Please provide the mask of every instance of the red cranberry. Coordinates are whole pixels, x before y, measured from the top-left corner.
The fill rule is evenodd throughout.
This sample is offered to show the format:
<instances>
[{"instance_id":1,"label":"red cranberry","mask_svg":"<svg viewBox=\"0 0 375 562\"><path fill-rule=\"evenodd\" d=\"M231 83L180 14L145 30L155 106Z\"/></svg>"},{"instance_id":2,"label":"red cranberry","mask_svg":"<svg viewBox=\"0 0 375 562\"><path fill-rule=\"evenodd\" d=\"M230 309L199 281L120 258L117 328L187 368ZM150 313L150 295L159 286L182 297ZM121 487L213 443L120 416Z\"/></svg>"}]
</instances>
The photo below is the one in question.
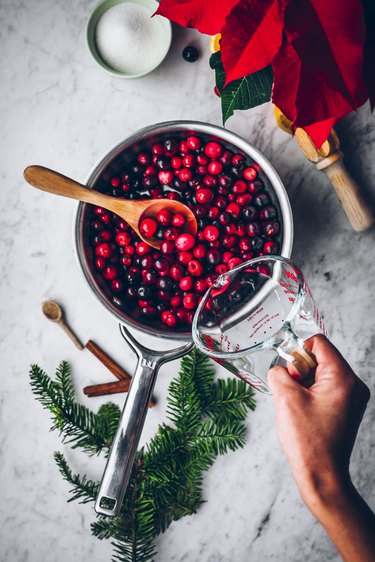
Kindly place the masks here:
<instances>
[{"instance_id":1,"label":"red cranberry","mask_svg":"<svg viewBox=\"0 0 375 562\"><path fill-rule=\"evenodd\" d=\"M165 226L169 225L172 219L173 214L170 210L165 208L166 209L161 209L157 214L156 218L159 224Z\"/></svg>"},{"instance_id":2,"label":"red cranberry","mask_svg":"<svg viewBox=\"0 0 375 562\"><path fill-rule=\"evenodd\" d=\"M184 268L182 264L177 263L177 264L172 265L172 266L170 269L170 275L174 281L179 281L183 278L184 274Z\"/></svg>"},{"instance_id":3,"label":"red cranberry","mask_svg":"<svg viewBox=\"0 0 375 562\"><path fill-rule=\"evenodd\" d=\"M180 141L180 143L179 150L182 155L186 154L191 151L190 147L188 145L186 140L184 139Z\"/></svg>"},{"instance_id":4,"label":"red cranberry","mask_svg":"<svg viewBox=\"0 0 375 562\"><path fill-rule=\"evenodd\" d=\"M232 165L237 168L242 166L244 162L244 156L240 154L235 154L232 159Z\"/></svg>"},{"instance_id":5,"label":"red cranberry","mask_svg":"<svg viewBox=\"0 0 375 562\"><path fill-rule=\"evenodd\" d=\"M253 181L257 176L257 172L254 167L249 167L244 170L243 174L246 180L247 179L249 181Z\"/></svg>"},{"instance_id":6,"label":"red cranberry","mask_svg":"<svg viewBox=\"0 0 375 562\"><path fill-rule=\"evenodd\" d=\"M267 241L264 243L263 250L264 254L268 254L266 255L273 254L277 254L278 252L278 246L277 242L273 241Z\"/></svg>"},{"instance_id":7,"label":"red cranberry","mask_svg":"<svg viewBox=\"0 0 375 562\"><path fill-rule=\"evenodd\" d=\"M101 257L97 257L95 260L95 267L100 271L104 269L106 264L105 259L104 259Z\"/></svg>"},{"instance_id":8,"label":"red cranberry","mask_svg":"<svg viewBox=\"0 0 375 562\"><path fill-rule=\"evenodd\" d=\"M150 238L154 235L157 229L157 224L155 220L150 218L146 218L141 221L141 222L139 226L140 231L143 236Z\"/></svg>"},{"instance_id":9,"label":"red cranberry","mask_svg":"<svg viewBox=\"0 0 375 562\"><path fill-rule=\"evenodd\" d=\"M100 233L100 237L101 241L106 242L110 241L112 238L112 233L108 230L104 230Z\"/></svg>"},{"instance_id":10,"label":"red cranberry","mask_svg":"<svg viewBox=\"0 0 375 562\"><path fill-rule=\"evenodd\" d=\"M194 259L190 261L188 265L188 272L193 275L195 276L199 276L202 275L203 271L203 267L201 263L196 259Z\"/></svg>"},{"instance_id":11,"label":"red cranberry","mask_svg":"<svg viewBox=\"0 0 375 562\"><path fill-rule=\"evenodd\" d=\"M169 192L167 196L168 199L173 200L181 200L181 195L179 193L173 192Z\"/></svg>"},{"instance_id":12,"label":"red cranberry","mask_svg":"<svg viewBox=\"0 0 375 562\"><path fill-rule=\"evenodd\" d=\"M184 308L178 308L175 313L180 323L182 324L186 323L187 319L187 310Z\"/></svg>"},{"instance_id":13,"label":"red cranberry","mask_svg":"<svg viewBox=\"0 0 375 562\"><path fill-rule=\"evenodd\" d=\"M152 256L149 254L148 254L141 259L141 267L144 269L150 269L153 265L154 261Z\"/></svg>"},{"instance_id":14,"label":"red cranberry","mask_svg":"<svg viewBox=\"0 0 375 562\"><path fill-rule=\"evenodd\" d=\"M197 163L200 165L207 165L209 161L209 160L205 154L201 153L199 153L196 158Z\"/></svg>"},{"instance_id":15,"label":"red cranberry","mask_svg":"<svg viewBox=\"0 0 375 562\"><path fill-rule=\"evenodd\" d=\"M229 150L225 150L221 155L219 159L221 163L225 166L229 166L231 164L232 154Z\"/></svg>"},{"instance_id":16,"label":"red cranberry","mask_svg":"<svg viewBox=\"0 0 375 562\"><path fill-rule=\"evenodd\" d=\"M222 241L222 245L226 248L231 248L235 246L237 242L237 236L233 234L227 234L223 236Z\"/></svg>"},{"instance_id":17,"label":"red cranberry","mask_svg":"<svg viewBox=\"0 0 375 562\"><path fill-rule=\"evenodd\" d=\"M180 280L179 285L180 289L184 291L188 291L192 288L193 284L192 278L189 276L185 276Z\"/></svg>"},{"instance_id":18,"label":"red cranberry","mask_svg":"<svg viewBox=\"0 0 375 562\"><path fill-rule=\"evenodd\" d=\"M101 207L96 206L93 208L93 212L97 215L99 216L107 213L107 210Z\"/></svg>"},{"instance_id":19,"label":"red cranberry","mask_svg":"<svg viewBox=\"0 0 375 562\"><path fill-rule=\"evenodd\" d=\"M228 271L228 269L227 265L222 263L222 264L217 265L215 268L216 274L217 272L220 276Z\"/></svg>"},{"instance_id":20,"label":"red cranberry","mask_svg":"<svg viewBox=\"0 0 375 562\"><path fill-rule=\"evenodd\" d=\"M103 276L108 280L112 280L116 278L118 273L116 267L112 265L110 265L106 267L103 272Z\"/></svg>"},{"instance_id":21,"label":"red cranberry","mask_svg":"<svg viewBox=\"0 0 375 562\"><path fill-rule=\"evenodd\" d=\"M123 289L123 284L121 280L117 279L113 279L111 282L111 289L114 293L118 293L122 291Z\"/></svg>"},{"instance_id":22,"label":"red cranberry","mask_svg":"<svg viewBox=\"0 0 375 562\"><path fill-rule=\"evenodd\" d=\"M173 215L172 220L172 225L176 227L180 228L185 225L186 220L184 216L185 215L179 214L181 213L177 213Z\"/></svg>"},{"instance_id":23,"label":"red cranberry","mask_svg":"<svg viewBox=\"0 0 375 562\"><path fill-rule=\"evenodd\" d=\"M154 266L157 271L163 271L168 270L169 266L169 263L166 257L160 256L155 261Z\"/></svg>"},{"instance_id":24,"label":"red cranberry","mask_svg":"<svg viewBox=\"0 0 375 562\"><path fill-rule=\"evenodd\" d=\"M209 174L215 175L219 175L222 172L223 166L221 162L214 160L208 164L208 170Z\"/></svg>"},{"instance_id":25,"label":"red cranberry","mask_svg":"<svg viewBox=\"0 0 375 562\"><path fill-rule=\"evenodd\" d=\"M173 173L169 170L161 170L160 172L159 170L158 176L159 182L164 185L169 185L172 183L173 179Z\"/></svg>"},{"instance_id":26,"label":"red cranberry","mask_svg":"<svg viewBox=\"0 0 375 562\"><path fill-rule=\"evenodd\" d=\"M194 209L193 210L194 213L197 218L201 218L205 216L207 214L207 210L205 206L204 208L204 205L196 205Z\"/></svg>"},{"instance_id":27,"label":"red cranberry","mask_svg":"<svg viewBox=\"0 0 375 562\"><path fill-rule=\"evenodd\" d=\"M178 237L175 242L175 245L177 249L181 251L185 251L189 250L193 247L195 243L195 239L193 235L189 233L183 233L178 236Z\"/></svg>"},{"instance_id":28,"label":"red cranberry","mask_svg":"<svg viewBox=\"0 0 375 562\"><path fill-rule=\"evenodd\" d=\"M218 207L210 207L207 214L208 218L212 219L216 219L218 216L220 211Z\"/></svg>"},{"instance_id":29,"label":"red cranberry","mask_svg":"<svg viewBox=\"0 0 375 562\"><path fill-rule=\"evenodd\" d=\"M252 200L252 195L248 193L245 193L240 195L236 198L236 202L241 206L246 206L250 204Z\"/></svg>"},{"instance_id":30,"label":"red cranberry","mask_svg":"<svg viewBox=\"0 0 375 562\"><path fill-rule=\"evenodd\" d=\"M178 229L174 227L169 227L171 228L166 228L164 232L164 238L167 240L172 240L172 241L176 240L179 234L179 229Z\"/></svg>"},{"instance_id":31,"label":"red cranberry","mask_svg":"<svg viewBox=\"0 0 375 562\"><path fill-rule=\"evenodd\" d=\"M196 198L197 202L202 203L202 204L211 202L213 200L214 196L213 192L210 189L202 188L196 192Z\"/></svg>"},{"instance_id":32,"label":"red cranberry","mask_svg":"<svg viewBox=\"0 0 375 562\"><path fill-rule=\"evenodd\" d=\"M155 318L157 315L157 308L154 306L149 304L141 308L141 313L146 317L151 318Z\"/></svg>"},{"instance_id":33,"label":"red cranberry","mask_svg":"<svg viewBox=\"0 0 375 562\"><path fill-rule=\"evenodd\" d=\"M171 254L174 252L175 248L175 243L172 241L167 240L163 240L161 243L160 248L161 253L164 254Z\"/></svg>"},{"instance_id":34,"label":"red cranberry","mask_svg":"<svg viewBox=\"0 0 375 562\"><path fill-rule=\"evenodd\" d=\"M238 194L242 194L246 192L247 190L247 184L245 181L241 180L237 180L234 185L233 188L233 193Z\"/></svg>"},{"instance_id":35,"label":"red cranberry","mask_svg":"<svg viewBox=\"0 0 375 562\"><path fill-rule=\"evenodd\" d=\"M242 254L241 252L241 258L244 260L242 261L247 261L254 258L254 254L251 252L243 252Z\"/></svg>"},{"instance_id":36,"label":"red cranberry","mask_svg":"<svg viewBox=\"0 0 375 562\"><path fill-rule=\"evenodd\" d=\"M194 293L187 293L183 298L183 305L187 310L193 309L197 306L197 302L196 297Z\"/></svg>"},{"instance_id":37,"label":"red cranberry","mask_svg":"<svg viewBox=\"0 0 375 562\"><path fill-rule=\"evenodd\" d=\"M217 185L218 181L216 177L212 175L208 174L206 174L203 178L203 184L207 187L214 187Z\"/></svg>"},{"instance_id":38,"label":"red cranberry","mask_svg":"<svg viewBox=\"0 0 375 562\"><path fill-rule=\"evenodd\" d=\"M121 257L120 262L123 265L127 267L131 265L133 260L132 256L128 254L126 254Z\"/></svg>"},{"instance_id":39,"label":"red cranberry","mask_svg":"<svg viewBox=\"0 0 375 562\"><path fill-rule=\"evenodd\" d=\"M231 214L234 218L238 218L241 212L241 208L239 204L237 203L230 203L226 208L226 212Z\"/></svg>"},{"instance_id":40,"label":"red cranberry","mask_svg":"<svg viewBox=\"0 0 375 562\"><path fill-rule=\"evenodd\" d=\"M214 240L216 241L211 241L209 244L211 248L220 248L220 241L218 240Z\"/></svg>"},{"instance_id":41,"label":"red cranberry","mask_svg":"<svg viewBox=\"0 0 375 562\"><path fill-rule=\"evenodd\" d=\"M235 255L231 252L229 251L225 251L223 252L223 256L222 258L224 263L227 264L234 256Z\"/></svg>"},{"instance_id":42,"label":"red cranberry","mask_svg":"<svg viewBox=\"0 0 375 562\"><path fill-rule=\"evenodd\" d=\"M113 187L117 187L119 186L121 181L119 177L116 176L116 177L111 178L110 182Z\"/></svg>"},{"instance_id":43,"label":"red cranberry","mask_svg":"<svg viewBox=\"0 0 375 562\"><path fill-rule=\"evenodd\" d=\"M150 189L150 196L153 198L157 198L162 194L162 190L160 186L153 187L155 188Z\"/></svg>"},{"instance_id":44,"label":"red cranberry","mask_svg":"<svg viewBox=\"0 0 375 562\"><path fill-rule=\"evenodd\" d=\"M180 295L176 295L172 297L170 301L171 306L176 307L182 306L181 305L182 300Z\"/></svg>"},{"instance_id":45,"label":"red cranberry","mask_svg":"<svg viewBox=\"0 0 375 562\"><path fill-rule=\"evenodd\" d=\"M108 258L112 256L113 254L114 248L113 250L113 245L108 243L103 243L101 244L95 248L95 251L96 255L104 258Z\"/></svg>"},{"instance_id":46,"label":"red cranberry","mask_svg":"<svg viewBox=\"0 0 375 562\"><path fill-rule=\"evenodd\" d=\"M218 264L220 262L221 256L220 252L216 249L212 249L207 252L206 257L208 263L213 266Z\"/></svg>"},{"instance_id":47,"label":"red cranberry","mask_svg":"<svg viewBox=\"0 0 375 562\"><path fill-rule=\"evenodd\" d=\"M179 252L178 253L177 258L179 262L185 265L187 265L192 258L193 260L193 255L191 252L185 251L181 251Z\"/></svg>"},{"instance_id":48,"label":"red cranberry","mask_svg":"<svg viewBox=\"0 0 375 562\"><path fill-rule=\"evenodd\" d=\"M183 182L187 182L191 180L193 177L193 173L191 170L191 169L184 167L186 168L181 168L178 175L179 179Z\"/></svg>"},{"instance_id":49,"label":"red cranberry","mask_svg":"<svg viewBox=\"0 0 375 562\"><path fill-rule=\"evenodd\" d=\"M221 155L223 150L221 145L217 142L211 141L206 144L204 148L204 152L208 157L212 159L219 158Z\"/></svg>"},{"instance_id":50,"label":"red cranberry","mask_svg":"<svg viewBox=\"0 0 375 562\"><path fill-rule=\"evenodd\" d=\"M206 253L206 248L204 244L198 244L198 245L194 247L193 252L194 257L198 259L202 259L205 257Z\"/></svg>"},{"instance_id":51,"label":"red cranberry","mask_svg":"<svg viewBox=\"0 0 375 562\"><path fill-rule=\"evenodd\" d=\"M207 166L201 165L196 167L196 173L202 176L206 175L208 173L208 169Z\"/></svg>"},{"instance_id":52,"label":"red cranberry","mask_svg":"<svg viewBox=\"0 0 375 562\"><path fill-rule=\"evenodd\" d=\"M249 237L244 236L244 237L241 238L239 242L239 247L241 251L245 252L250 251L252 247L251 245L251 241Z\"/></svg>"},{"instance_id":53,"label":"red cranberry","mask_svg":"<svg viewBox=\"0 0 375 562\"><path fill-rule=\"evenodd\" d=\"M148 165L143 172L144 176L156 176L157 172L157 171L156 167L152 165Z\"/></svg>"},{"instance_id":54,"label":"red cranberry","mask_svg":"<svg viewBox=\"0 0 375 562\"><path fill-rule=\"evenodd\" d=\"M175 315L171 312L170 311L166 317L164 315L164 319L162 318L163 320L168 326L173 328L177 326L177 319ZM162 313L165 314L165 312Z\"/></svg>"},{"instance_id":55,"label":"red cranberry","mask_svg":"<svg viewBox=\"0 0 375 562\"><path fill-rule=\"evenodd\" d=\"M157 290L157 298L162 301L165 302L170 302L171 296L172 295L168 292L163 290L159 290L158 292Z\"/></svg>"},{"instance_id":56,"label":"red cranberry","mask_svg":"<svg viewBox=\"0 0 375 562\"><path fill-rule=\"evenodd\" d=\"M230 270L239 265L242 264L242 260L240 259L241 258L235 257L230 260L229 259L228 265L228 269Z\"/></svg>"},{"instance_id":57,"label":"red cranberry","mask_svg":"<svg viewBox=\"0 0 375 562\"><path fill-rule=\"evenodd\" d=\"M211 225L204 228L204 236L206 240L210 242L218 240L219 236L220 236L220 232L218 227Z\"/></svg>"},{"instance_id":58,"label":"red cranberry","mask_svg":"<svg viewBox=\"0 0 375 562\"><path fill-rule=\"evenodd\" d=\"M171 159L171 164L172 168L177 170L181 168L182 166L182 160L180 157L174 156Z\"/></svg>"},{"instance_id":59,"label":"red cranberry","mask_svg":"<svg viewBox=\"0 0 375 562\"><path fill-rule=\"evenodd\" d=\"M125 247L125 250L124 248L126 254L133 255L135 254L135 250L136 251L134 246L129 245Z\"/></svg>"},{"instance_id":60,"label":"red cranberry","mask_svg":"<svg viewBox=\"0 0 375 562\"><path fill-rule=\"evenodd\" d=\"M201 142L199 138L195 136L189 136L186 141L187 146L192 150L195 150L200 148L201 146Z\"/></svg>"},{"instance_id":61,"label":"red cranberry","mask_svg":"<svg viewBox=\"0 0 375 562\"><path fill-rule=\"evenodd\" d=\"M161 143L157 143L152 146L152 153L157 156L160 156L164 154L164 148L162 144Z\"/></svg>"},{"instance_id":62,"label":"red cranberry","mask_svg":"<svg viewBox=\"0 0 375 562\"><path fill-rule=\"evenodd\" d=\"M149 154L145 153L139 153L137 157L138 163L142 165L143 166L145 166L149 164L151 160Z\"/></svg>"},{"instance_id":63,"label":"red cranberry","mask_svg":"<svg viewBox=\"0 0 375 562\"><path fill-rule=\"evenodd\" d=\"M227 202L225 198L223 196L219 196L214 200L214 204L221 209L226 207L227 206Z\"/></svg>"},{"instance_id":64,"label":"red cranberry","mask_svg":"<svg viewBox=\"0 0 375 562\"><path fill-rule=\"evenodd\" d=\"M230 234L235 234L237 229L235 224L233 222L225 226L225 233Z\"/></svg>"},{"instance_id":65,"label":"red cranberry","mask_svg":"<svg viewBox=\"0 0 375 562\"><path fill-rule=\"evenodd\" d=\"M277 235L280 231L280 225L278 221L274 220L266 223L265 224L263 228L265 235L271 237Z\"/></svg>"},{"instance_id":66,"label":"red cranberry","mask_svg":"<svg viewBox=\"0 0 375 562\"><path fill-rule=\"evenodd\" d=\"M190 154L185 155L182 160L183 166L187 168L192 168L195 164L195 157L193 154L189 153Z\"/></svg>"},{"instance_id":67,"label":"red cranberry","mask_svg":"<svg viewBox=\"0 0 375 562\"><path fill-rule=\"evenodd\" d=\"M252 222L251 222L246 225L246 229L247 233L250 237L254 237L259 235L261 232L261 228L259 224L260 223Z\"/></svg>"},{"instance_id":68,"label":"red cranberry","mask_svg":"<svg viewBox=\"0 0 375 562\"><path fill-rule=\"evenodd\" d=\"M207 283L206 279L202 278L200 279L198 279L195 284L195 291L198 293L204 293L207 289Z\"/></svg>"},{"instance_id":69,"label":"red cranberry","mask_svg":"<svg viewBox=\"0 0 375 562\"><path fill-rule=\"evenodd\" d=\"M142 241L138 243L136 247L136 253L139 255L144 255L148 254L152 252L152 248L145 242Z\"/></svg>"}]
</instances>

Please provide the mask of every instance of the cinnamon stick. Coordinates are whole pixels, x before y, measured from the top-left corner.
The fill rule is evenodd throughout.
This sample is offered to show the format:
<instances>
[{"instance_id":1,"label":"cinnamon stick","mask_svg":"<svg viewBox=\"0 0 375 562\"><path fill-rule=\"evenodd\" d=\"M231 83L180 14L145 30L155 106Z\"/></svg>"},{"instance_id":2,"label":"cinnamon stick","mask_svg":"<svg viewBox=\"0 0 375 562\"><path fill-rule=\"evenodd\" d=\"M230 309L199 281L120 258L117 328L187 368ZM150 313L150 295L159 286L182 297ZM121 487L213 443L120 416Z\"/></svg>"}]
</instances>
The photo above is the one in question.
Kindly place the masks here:
<instances>
[{"instance_id":1,"label":"cinnamon stick","mask_svg":"<svg viewBox=\"0 0 375 562\"><path fill-rule=\"evenodd\" d=\"M86 343L85 347L99 359L120 381L131 381L131 376L127 373L114 361L94 342L94 341L90 340Z\"/></svg>"},{"instance_id":2,"label":"cinnamon stick","mask_svg":"<svg viewBox=\"0 0 375 562\"><path fill-rule=\"evenodd\" d=\"M126 381L117 381L106 383L97 384L91 385L84 387L83 391L86 396L91 397L104 396L128 391L130 386L130 381L128 380ZM149 406L151 409L155 404L151 399Z\"/></svg>"}]
</instances>

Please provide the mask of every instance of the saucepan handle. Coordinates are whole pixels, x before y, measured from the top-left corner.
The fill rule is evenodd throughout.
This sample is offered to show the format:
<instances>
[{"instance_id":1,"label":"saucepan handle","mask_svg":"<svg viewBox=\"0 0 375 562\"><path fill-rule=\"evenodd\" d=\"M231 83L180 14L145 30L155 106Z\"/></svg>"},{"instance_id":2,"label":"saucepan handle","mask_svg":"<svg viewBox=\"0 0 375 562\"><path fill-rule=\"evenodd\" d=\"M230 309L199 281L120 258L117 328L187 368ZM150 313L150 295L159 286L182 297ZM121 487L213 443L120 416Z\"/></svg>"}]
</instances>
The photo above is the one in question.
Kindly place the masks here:
<instances>
[{"instance_id":1,"label":"saucepan handle","mask_svg":"<svg viewBox=\"0 0 375 562\"><path fill-rule=\"evenodd\" d=\"M95 511L100 515L114 516L119 513L126 490L144 423L156 378L157 372L162 361L150 355L146 357L141 357L138 362L137 368L130 387L116 434L114 438L99 490L95 505Z\"/></svg>"}]
</instances>

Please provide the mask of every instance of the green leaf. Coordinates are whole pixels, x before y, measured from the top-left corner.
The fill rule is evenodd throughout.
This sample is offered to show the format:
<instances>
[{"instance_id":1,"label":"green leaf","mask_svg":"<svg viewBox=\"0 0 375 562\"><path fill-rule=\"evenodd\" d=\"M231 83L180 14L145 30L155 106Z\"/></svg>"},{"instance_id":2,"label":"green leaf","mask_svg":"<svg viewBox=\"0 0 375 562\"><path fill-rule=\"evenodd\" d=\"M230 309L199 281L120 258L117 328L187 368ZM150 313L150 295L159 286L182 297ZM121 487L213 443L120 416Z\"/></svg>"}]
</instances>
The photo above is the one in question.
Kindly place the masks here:
<instances>
[{"instance_id":1,"label":"green leaf","mask_svg":"<svg viewBox=\"0 0 375 562\"><path fill-rule=\"evenodd\" d=\"M236 109L245 110L262 104L269 101L270 102L273 82L273 74L271 65L253 74L231 82L224 87L226 77L222 63L220 50L211 56L210 61L211 68L215 70L215 77L217 89L220 93L222 112L223 125L231 117Z\"/></svg>"}]
</instances>

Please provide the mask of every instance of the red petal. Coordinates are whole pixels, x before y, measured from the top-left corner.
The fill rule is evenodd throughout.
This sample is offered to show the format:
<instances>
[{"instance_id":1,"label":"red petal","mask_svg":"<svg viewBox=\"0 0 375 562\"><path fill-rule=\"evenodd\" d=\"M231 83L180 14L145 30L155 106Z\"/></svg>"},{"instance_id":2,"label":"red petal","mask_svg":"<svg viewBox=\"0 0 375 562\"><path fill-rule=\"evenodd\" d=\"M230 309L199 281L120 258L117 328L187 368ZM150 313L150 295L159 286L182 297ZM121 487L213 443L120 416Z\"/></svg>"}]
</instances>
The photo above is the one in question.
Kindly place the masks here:
<instances>
[{"instance_id":1,"label":"red petal","mask_svg":"<svg viewBox=\"0 0 375 562\"><path fill-rule=\"evenodd\" d=\"M225 18L231 10L238 2L238 0L222 0L218 1L214 0L161 0L156 13L161 15L175 22L184 27L193 27L203 33L212 35L220 32L225 22Z\"/></svg>"},{"instance_id":2,"label":"red petal","mask_svg":"<svg viewBox=\"0 0 375 562\"><path fill-rule=\"evenodd\" d=\"M226 72L226 84L234 80L251 74L269 65L279 49L282 39L282 24L279 13L278 0L265 0L261 2L254 0L240 0L229 14L222 30L221 50L223 65Z\"/></svg>"},{"instance_id":3,"label":"red petal","mask_svg":"<svg viewBox=\"0 0 375 562\"><path fill-rule=\"evenodd\" d=\"M335 120L363 104L367 98L361 75L363 56L364 28L362 7L360 0L290 0L285 12L284 41L272 64L274 75L273 101L293 123L294 127L310 127L309 133L319 147L329 134L329 125L320 123L330 119Z\"/></svg>"}]
</instances>

